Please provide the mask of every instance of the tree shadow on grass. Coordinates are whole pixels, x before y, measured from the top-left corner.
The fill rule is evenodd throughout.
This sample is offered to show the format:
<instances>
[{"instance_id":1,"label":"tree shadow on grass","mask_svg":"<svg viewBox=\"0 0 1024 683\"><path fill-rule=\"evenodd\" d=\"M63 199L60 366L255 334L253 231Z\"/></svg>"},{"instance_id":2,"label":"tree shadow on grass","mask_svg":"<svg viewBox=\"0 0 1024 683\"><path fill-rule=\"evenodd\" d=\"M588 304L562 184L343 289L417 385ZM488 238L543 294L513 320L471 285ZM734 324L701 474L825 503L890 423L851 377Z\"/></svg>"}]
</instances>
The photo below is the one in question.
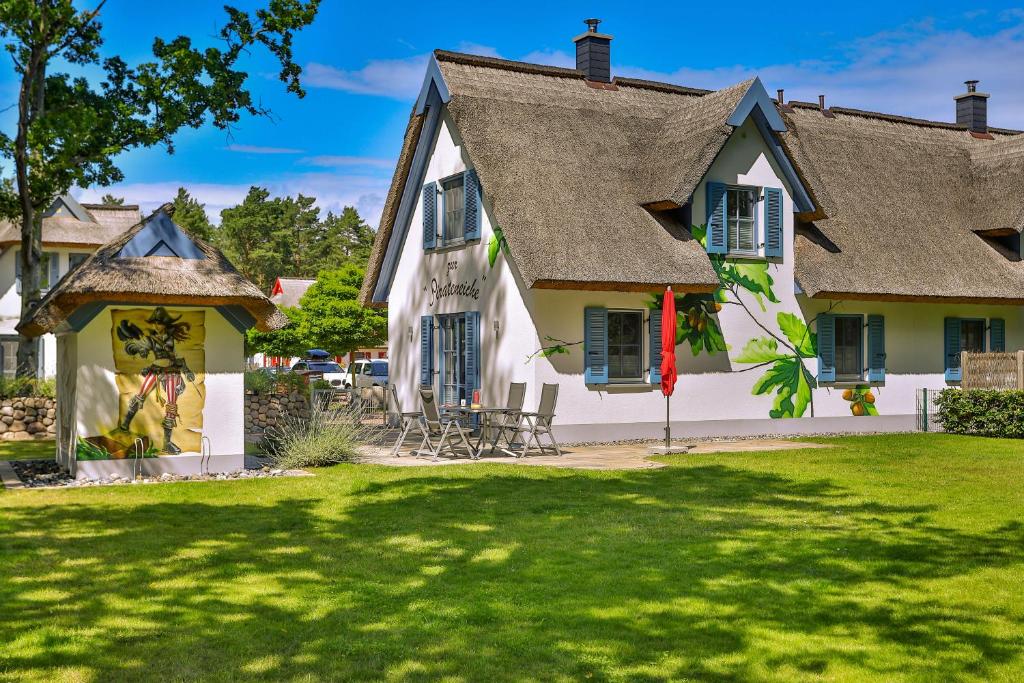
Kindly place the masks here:
<instances>
[{"instance_id":1,"label":"tree shadow on grass","mask_svg":"<svg viewBox=\"0 0 1024 683\"><path fill-rule=\"evenodd\" d=\"M1018 657L1022 642L1020 616L1007 605L983 608L963 596L947 596L933 585L983 569L1002 570L1024 561L1024 531L1017 523L974 534L930 523L930 507L867 502L826 481L808 482L717 465L597 475L506 468L404 472L322 499L326 487L289 490L295 498L266 495L271 504L256 505L259 482L237 484L239 504L142 501L132 506L96 504L5 509L0 546L2 630L0 673L72 672L103 679L369 678L490 680L532 678L733 679L824 675L982 675ZM338 491L348 485L336 470Z\"/></svg>"}]
</instances>

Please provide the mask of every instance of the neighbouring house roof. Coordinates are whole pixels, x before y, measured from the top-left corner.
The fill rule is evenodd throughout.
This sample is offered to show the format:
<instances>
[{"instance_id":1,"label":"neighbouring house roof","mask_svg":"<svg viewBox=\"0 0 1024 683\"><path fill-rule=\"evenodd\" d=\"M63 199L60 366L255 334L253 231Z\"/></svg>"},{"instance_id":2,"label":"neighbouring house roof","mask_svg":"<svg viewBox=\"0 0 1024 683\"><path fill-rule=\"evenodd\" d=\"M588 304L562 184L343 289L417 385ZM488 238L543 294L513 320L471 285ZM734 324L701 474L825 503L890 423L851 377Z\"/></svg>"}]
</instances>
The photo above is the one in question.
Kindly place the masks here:
<instances>
[{"instance_id":1,"label":"neighbouring house roof","mask_svg":"<svg viewBox=\"0 0 1024 683\"><path fill-rule=\"evenodd\" d=\"M42 241L44 246L58 246L95 248L113 239L141 220L140 208L135 205L80 204L68 195L57 199L44 214L42 225ZM20 225L16 222L0 219L0 247L21 244Z\"/></svg>"},{"instance_id":2,"label":"neighbouring house roof","mask_svg":"<svg viewBox=\"0 0 1024 683\"><path fill-rule=\"evenodd\" d=\"M18 326L18 330L30 336L53 332L66 325L79 330L84 316L92 316L105 304L152 304L195 306L217 306L239 330L251 325L263 330L277 329L287 324L287 319L258 287L238 272L218 249L186 232L171 221L171 205L165 206L98 249L94 254L71 270L40 302L31 315Z\"/></svg>"},{"instance_id":3,"label":"neighbouring house roof","mask_svg":"<svg viewBox=\"0 0 1024 683\"><path fill-rule=\"evenodd\" d=\"M433 144L427 95L436 88L434 103L443 102L469 159L477 171L494 224L503 229L512 258L527 287L632 290L673 283L698 292L718 284L704 249L659 210L685 204L736 127L751 113L794 191L797 213L795 276L809 296L856 296L879 299L1024 300L1024 263L992 236L1024 229L1024 135L1006 129L990 129L991 135L979 137L958 125L835 107L823 112L815 104L770 102L756 78L715 92L619 77L610 85L588 83L581 71L438 51L429 67L424 90L410 120L361 295L362 302L379 306L390 285L392 237L404 239L409 213L401 210L402 201L415 201L420 181L413 162L419 147Z\"/></svg>"},{"instance_id":4,"label":"neighbouring house roof","mask_svg":"<svg viewBox=\"0 0 1024 683\"><path fill-rule=\"evenodd\" d=\"M299 307L299 303L301 298L312 284L316 283L316 279L308 279L277 277L271 291L270 299L275 305L287 307Z\"/></svg>"}]
</instances>

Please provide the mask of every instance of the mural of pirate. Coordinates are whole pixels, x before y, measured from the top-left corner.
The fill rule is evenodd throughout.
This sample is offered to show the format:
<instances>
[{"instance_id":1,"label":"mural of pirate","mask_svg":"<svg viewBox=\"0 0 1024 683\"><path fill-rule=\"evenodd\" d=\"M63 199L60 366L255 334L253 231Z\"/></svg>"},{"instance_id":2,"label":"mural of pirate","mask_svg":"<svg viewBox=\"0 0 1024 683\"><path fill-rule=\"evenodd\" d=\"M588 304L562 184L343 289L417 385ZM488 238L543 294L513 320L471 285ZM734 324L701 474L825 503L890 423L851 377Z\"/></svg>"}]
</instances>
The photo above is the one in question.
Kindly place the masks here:
<instances>
[{"instance_id":1,"label":"mural of pirate","mask_svg":"<svg viewBox=\"0 0 1024 683\"><path fill-rule=\"evenodd\" d=\"M181 316L172 316L162 307L157 307L145 321L152 326L142 331L138 325L123 319L116 329L116 334L127 354L144 359L153 358L152 363L141 370L143 378L139 391L130 399L127 411L119 427L125 431L130 431L131 422L155 388L158 403L164 407L164 418L162 423L164 434L164 452L173 455L181 453L181 449L172 442L172 431L178 423L178 398L186 389L186 379L194 384L196 377L183 358L176 354L175 344L189 339L191 326L188 322L180 322Z\"/></svg>"}]
</instances>

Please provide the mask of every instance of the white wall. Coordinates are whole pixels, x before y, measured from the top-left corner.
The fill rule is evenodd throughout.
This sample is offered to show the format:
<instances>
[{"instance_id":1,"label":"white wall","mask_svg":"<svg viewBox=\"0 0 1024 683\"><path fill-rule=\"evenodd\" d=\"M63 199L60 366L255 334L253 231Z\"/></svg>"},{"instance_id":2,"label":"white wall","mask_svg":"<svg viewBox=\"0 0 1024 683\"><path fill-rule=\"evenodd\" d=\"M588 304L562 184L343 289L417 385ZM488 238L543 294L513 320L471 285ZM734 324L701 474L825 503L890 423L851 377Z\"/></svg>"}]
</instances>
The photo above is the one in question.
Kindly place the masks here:
<instances>
[{"instance_id":1,"label":"white wall","mask_svg":"<svg viewBox=\"0 0 1024 683\"><path fill-rule=\"evenodd\" d=\"M492 232L485 185L482 242L462 248L425 254L422 248L422 219L417 206L389 298L389 338L392 380L397 386L404 409L409 409L420 374L419 322L421 315L472 310L481 310L481 379L485 404L501 403L510 380L528 382L527 407L535 406L543 381L560 384L557 423L576 439L590 434L639 435L636 430L607 431L607 426L648 424L651 438L661 434L655 426L665 418L665 400L658 387L647 384L612 387L587 386L583 379L583 345L570 346L570 353L524 361L548 336L570 342L582 341L584 307L648 309L652 294L524 289L513 265L502 256L492 271L486 262L486 246ZM729 347L727 352L694 354L686 343L677 347L680 376L671 404L671 420L676 424L719 424L706 433L741 433L753 430L810 430L806 420L769 421L776 392L754 395L753 386L768 370L737 361L749 340L768 336L764 328L781 337L778 313L793 314L808 322L830 306L828 301L809 300L795 292L793 261L793 206L790 189L752 121L736 130L704 180L783 189L784 251L782 258L770 260L768 270L778 302L760 301L745 289L730 297L716 317ZM949 315L1006 319L1007 350L1024 346L1024 327L1017 307L844 302L832 310L836 313L884 314L888 372L884 384L872 388L880 416L913 416L916 388L944 388L943 318ZM865 429L872 422L851 416L851 404L841 397L848 384L816 388L802 417L849 418L820 428ZM447 120L440 132L425 180L438 180L464 169L468 163ZM461 282L478 280L480 300L451 297L430 305L430 279ZM705 223L705 182L694 192L693 223ZM644 366L649 366L649 342L644 326ZM764 240L763 206L760 202L759 242ZM804 360L805 367L815 376L817 360ZM500 334L494 335L493 321L499 320Z\"/></svg>"},{"instance_id":2,"label":"white wall","mask_svg":"<svg viewBox=\"0 0 1024 683\"><path fill-rule=\"evenodd\" d=\"M165 307L172 314L193 310L205 310L206 339L205 344L205 397L202 434L210 439L211 453L215 455L231 455L244 453L244 337L214 308ZM104 433L117 423L119 412L112 342L112 323L110 307L103 310L77 334L77 432L81 437ZM153 308L146 306L130 306L134 308Z\"/></svg>"},{"instance_id":3,"label":"white wall","mask_svg":"<svg viewBox=\"0 0 1024 683\"><path fill-rule=\"evenodd\" d=\"M11 245L0 252L0 335L17 335L15 328L20 318L21 298L16 286L16 255L21 248ZM57 360L56 340L53 335L47 334L42 336L43 372L45 377L55 377ZM44 245L44 252L57 254L60 276L66 274L69 269L69 255L73 253L92 253L93 249L86 247L73 248Z\"/></svg>"},{"instance_id":4,"label":"white wall","mask_svg":"<svg viewBox=\"0 0 1024 683\"><path fill-rule=\"evenodd\" d=\"M528 381L527 405L531 405L531 395L535 388L534 365L525 363L525 356L540 346L535 330L521 293L519 281L504 254L500 254L493 268L488 263L487 246L493 232L485 194L480 240L464 247L425 253L422 246L422 206L417 206L397 268L388 303L390 380L396 387L404 410L410 410L419 405L418 397L420 358L420 316L473 311L480 311L481 345L481 399L486 405L504 402L510 381ZM446 119L440 129L434 153L429 164L424 182L436 181L467 169L469 161L451 131L450 122ZM448 282L469 283L476 282L480 297L452 296L431 304L431 284L434 279L440 287ZM500 321L498 332L494 328L494 320Z\"/></svg>"}]
</instances>

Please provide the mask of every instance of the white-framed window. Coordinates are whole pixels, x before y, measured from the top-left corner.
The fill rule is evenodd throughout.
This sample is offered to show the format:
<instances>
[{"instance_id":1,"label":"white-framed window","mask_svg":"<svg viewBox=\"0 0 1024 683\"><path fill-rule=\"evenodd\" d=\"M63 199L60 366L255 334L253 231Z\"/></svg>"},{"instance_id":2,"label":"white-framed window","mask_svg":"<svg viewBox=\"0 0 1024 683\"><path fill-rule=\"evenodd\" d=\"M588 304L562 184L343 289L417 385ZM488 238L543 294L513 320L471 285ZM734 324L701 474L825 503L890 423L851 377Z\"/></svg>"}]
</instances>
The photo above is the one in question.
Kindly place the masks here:
<instances>
[{"instance_id":1,"label":"white-framed window","mask_svg":"<svg viewBox=\"0 0 1024 683\"><path fill-rule=\"evenodd\" d=\"M642 357L644 317L643 310L609 310L607 314L608 320L608 382L626 382L643 380L644 370Z\"/></svg>"},{"instance_id":2,"label":"white-framed window","mask_svg":"<svg viewBox=\"0 0 1024 683\"><path fill-rule=\"evenodd\" d=\"M441 241L443 245L461 242L465 239L465 175L461 173L440 181L442 197L442 222Z\"/></svg>"},{"instance_id":3,"label":"white-framed window","mask_svg":"<svg viewBox=\"0 0 1024 683\"><path fill-rule=\"evenodd\" d=\"M757 203L759 192L757 188L747 187L729 187L726 192L726 211L728 246L729 252L754 254L758 251L757 238Z\"/></svg>"},{"instance_id":4,"label":"white-framed window","mask_svg":"<svg viewBox=\"0 0 1024 683\"><path fill-rule=\"evenodd\" d=\"M40 261L40 290L44 292L48 291L52 286L56 285L60 278L59 265L59 254L56 252L43 252ZM15 251L14 255L15 259L15 269L16 291L19 295L21 292L21 281L22 271L20 253L20 249Z\"/></svg>"},{"instance_id":5,"label":"white-framed window","mask_svg":"<svg viewBox=\"0 0 1024 683\"><path fill-rule=\"evenodd\" d=\"M3 337L0 341L0 374L6 379L11 379L15 377L17 368L17 353L18 341L17 337Z\"/></svg>"}]
</instances>

